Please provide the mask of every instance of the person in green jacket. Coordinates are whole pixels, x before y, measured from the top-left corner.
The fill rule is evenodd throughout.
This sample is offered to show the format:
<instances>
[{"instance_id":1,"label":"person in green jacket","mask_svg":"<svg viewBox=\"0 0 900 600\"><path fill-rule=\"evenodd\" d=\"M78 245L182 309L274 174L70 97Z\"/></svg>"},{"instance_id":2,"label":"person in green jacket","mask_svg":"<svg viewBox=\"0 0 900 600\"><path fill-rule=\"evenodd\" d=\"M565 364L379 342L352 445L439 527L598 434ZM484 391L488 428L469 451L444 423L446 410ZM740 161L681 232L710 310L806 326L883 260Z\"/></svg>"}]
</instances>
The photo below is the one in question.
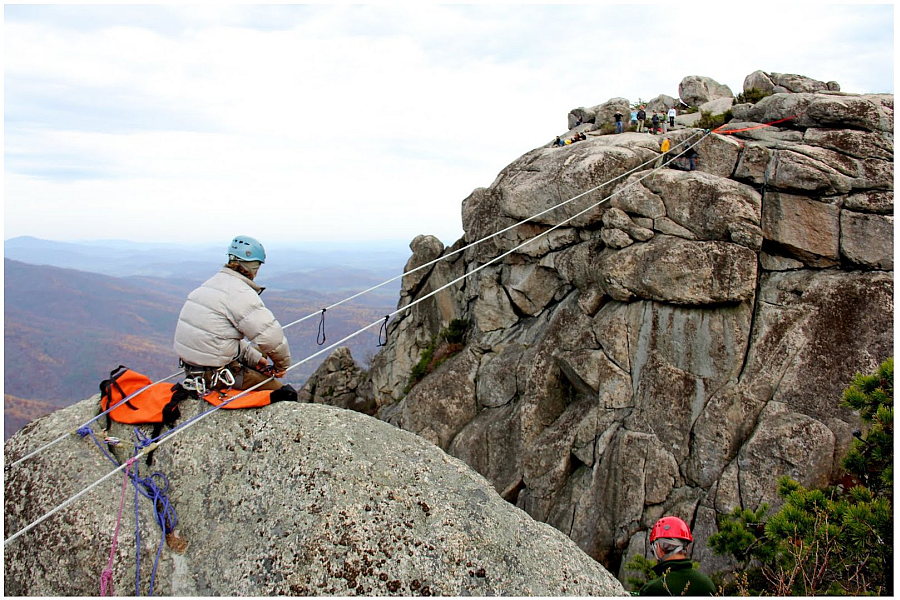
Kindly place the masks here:
<instances>
[{"instance_id":1,"label":"person in green jacket","mask_svg":"<svg viewBox=\"0 0 900 600\"><path fill-rule=\"evenodd\" d=\"M688 547L693 541L692 535L686 523L678 517L668 516L660 519L653 527L650 538L651 548L658 561L653 568L658 577L645 584L638 593L642 596L710 596L716 594L716 587L710 578L693 568L692 561L687 557Z\"/></svg>"}]
</instances>

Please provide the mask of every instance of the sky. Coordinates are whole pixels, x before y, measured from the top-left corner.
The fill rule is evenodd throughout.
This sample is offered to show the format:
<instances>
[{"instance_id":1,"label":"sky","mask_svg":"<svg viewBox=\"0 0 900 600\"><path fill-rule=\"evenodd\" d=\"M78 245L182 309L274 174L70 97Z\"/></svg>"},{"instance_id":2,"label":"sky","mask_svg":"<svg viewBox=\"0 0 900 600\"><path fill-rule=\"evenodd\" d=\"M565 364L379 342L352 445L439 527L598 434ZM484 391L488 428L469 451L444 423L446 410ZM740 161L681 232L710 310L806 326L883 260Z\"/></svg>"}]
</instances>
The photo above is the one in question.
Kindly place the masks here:
<instances>
[{"instance_id":1,"label":"sky","mask_svg":"<svg viewBox=\"0 0 900 600\"><path fill-rule=\"evenodd\" d=\"M252 235L265 243L407 241L420 234L433 234L449 245L462 235L461 202L476 188L489 186L505 165L566 131L568 110L598 105L614 97L648 100L661 94L677 97L679 82L687 75L706 75L740 93L745 76L756 70L800 74L824 81L837 81L847 93L893 93L893 5L758 5L680 3L664 5L126 5L5 5L3 17L4 115L4 239L25 235L60 241L115 239L169 243L227 243L236 234Z\"/></svg>"}]
</instances>

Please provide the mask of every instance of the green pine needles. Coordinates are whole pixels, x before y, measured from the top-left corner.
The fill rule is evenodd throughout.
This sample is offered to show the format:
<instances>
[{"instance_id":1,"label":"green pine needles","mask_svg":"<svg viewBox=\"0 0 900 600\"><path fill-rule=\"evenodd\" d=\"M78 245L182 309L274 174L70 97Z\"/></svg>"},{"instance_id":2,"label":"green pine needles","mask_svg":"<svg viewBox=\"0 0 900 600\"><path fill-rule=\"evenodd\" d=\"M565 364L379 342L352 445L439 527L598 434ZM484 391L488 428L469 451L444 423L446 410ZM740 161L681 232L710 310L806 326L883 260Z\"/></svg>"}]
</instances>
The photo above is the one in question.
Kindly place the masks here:
<instances>
[{"instance_id":1,"label":"green pine needles","mask_svg":"<svg viewBox=\"0 0 900 600\"><path fill-rule=\"evenodd\" d=\"M882 363L874 374L866 376L857 373L841 404L858 412L868 431L864 438L860 431L842 464L847 472L843 486L820 490L809 490L785 476L779 482L779 496L785 500L780 510L766 519L770 507L764 504L754 511L738 508L719 520L719 532L709 537L709 545L717 554L731 556L735 574L741 574L725 587L726 593L745 595L772 594L781 596L798 595L893 595L893 523L892 500L893 426L893 358Z\"/></svg>"}]
</instances>

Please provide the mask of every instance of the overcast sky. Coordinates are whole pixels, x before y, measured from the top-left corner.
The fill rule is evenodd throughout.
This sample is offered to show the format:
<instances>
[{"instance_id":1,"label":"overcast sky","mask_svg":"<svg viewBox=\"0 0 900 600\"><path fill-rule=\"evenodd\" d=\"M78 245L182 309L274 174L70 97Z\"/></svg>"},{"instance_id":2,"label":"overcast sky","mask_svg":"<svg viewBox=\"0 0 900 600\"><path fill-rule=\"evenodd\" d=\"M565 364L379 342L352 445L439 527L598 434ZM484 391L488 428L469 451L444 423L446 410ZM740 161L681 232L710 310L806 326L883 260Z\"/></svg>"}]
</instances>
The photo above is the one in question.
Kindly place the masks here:
<instances>
[{"instance_id":1,"label":"overcast sky","mask_svg":"<svg viewBox=\"0 0 900 600\"><path fill-rule=\"evenodd\" d=\"M181 6L113 5L4 5L4 239L26 234L55 240L118 239L170 242L224 242L239 232L269 242L410 239L421 233L435 234L449 245L462 234L460 204L473 189L490 185L500 170L522 154L564 132L569 109L600 104L613 97L648 100L662 93L677 97L679 81L687 75L709 76L739 93L745 76L753 71L796 73L841 84L843 92L893 92L893 5L802 6L731 3L716 6L686 2L661 6L632 5L378 6L282 5Z\"/></svg>"}]
</instances>

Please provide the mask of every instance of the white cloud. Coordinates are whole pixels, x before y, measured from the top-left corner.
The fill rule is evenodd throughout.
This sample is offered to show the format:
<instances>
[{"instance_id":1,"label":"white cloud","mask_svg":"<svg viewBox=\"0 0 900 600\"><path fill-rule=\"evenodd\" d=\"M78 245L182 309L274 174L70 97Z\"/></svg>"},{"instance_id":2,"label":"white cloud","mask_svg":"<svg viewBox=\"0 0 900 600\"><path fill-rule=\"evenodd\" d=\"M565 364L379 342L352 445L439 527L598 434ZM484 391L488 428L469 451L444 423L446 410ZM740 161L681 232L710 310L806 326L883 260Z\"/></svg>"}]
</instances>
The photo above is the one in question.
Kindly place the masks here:
<instances>
[{"instance_id":1,"label":"white cloud","mask_svg":"<svg viewBox=\"0 0 900 600\"><path fill-rule=\"evenodd\" d=\"M656 6L350 6L233 6L44 8L8 10L5 23L6 123L5 235L31 235L60 239L107 237L217 240L232 233L236 219L264 240L411 237L432 232L449 243L461 234L460 203L473 188L488 185L506 164L564 130L568 109L601 103L614 96L649 99L660 93L676 96L679 80L689 74L709 75L739 91L744 76L754 70L793 72L841 82L846 91L893 91L892 33L876 27L893 7L836 7L826 12L788 6L779 12L779 23L803 23L787 30L768 15L735 13L701 25L701 12ZM112 207L122 216L113 235L105 222ZM868 69L861 68L853 49L864 54Z\"/></svg>"}]
</instances>

